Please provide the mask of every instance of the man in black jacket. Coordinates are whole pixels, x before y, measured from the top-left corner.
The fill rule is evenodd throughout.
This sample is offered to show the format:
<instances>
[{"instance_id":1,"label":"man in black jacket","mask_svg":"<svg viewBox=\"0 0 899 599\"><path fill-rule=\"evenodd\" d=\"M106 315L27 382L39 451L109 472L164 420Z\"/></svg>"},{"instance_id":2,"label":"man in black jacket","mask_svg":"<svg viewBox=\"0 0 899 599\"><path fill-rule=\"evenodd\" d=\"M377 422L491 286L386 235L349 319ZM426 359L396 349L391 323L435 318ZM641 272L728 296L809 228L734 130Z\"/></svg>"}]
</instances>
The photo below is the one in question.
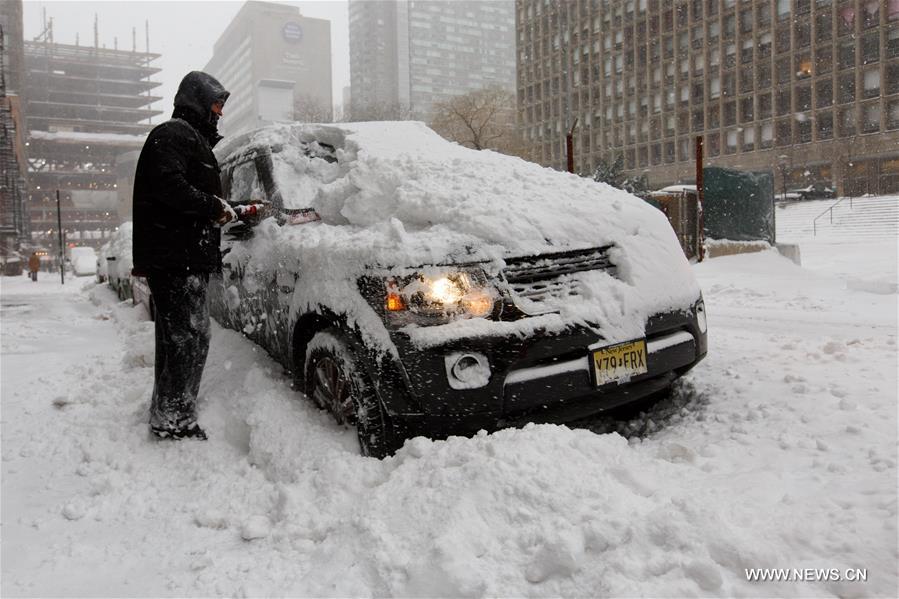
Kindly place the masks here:
<instances>
[{"instance_id":1,"label":"man in black jacket","mask_svg":"<svg viewBox=\"0 0 899 599\"><path fill-rule=\"evenodd\" d=\"M196 401L210 340L207 292L210 273L221 271L220 226L236 216L222 198L220 171L212 149L221 138L217 131L217 123L229 94L217 80L205 73L194 71L183 78L175 98L173 118L155 127L147 137L136 167L133 197L133 253L135 273L147 277L156 313L155 379L150 411L150 431L160 438L207 438L197 422Z\"/></svg>"}]
</instances>

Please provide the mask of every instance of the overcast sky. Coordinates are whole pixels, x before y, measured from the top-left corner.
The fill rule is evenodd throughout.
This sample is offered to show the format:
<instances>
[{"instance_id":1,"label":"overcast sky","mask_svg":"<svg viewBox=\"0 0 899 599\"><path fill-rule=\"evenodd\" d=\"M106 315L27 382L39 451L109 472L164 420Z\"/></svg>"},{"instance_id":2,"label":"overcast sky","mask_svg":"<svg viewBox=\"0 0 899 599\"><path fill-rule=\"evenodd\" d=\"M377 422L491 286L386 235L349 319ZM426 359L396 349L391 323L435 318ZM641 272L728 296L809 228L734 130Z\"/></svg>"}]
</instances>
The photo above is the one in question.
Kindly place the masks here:
<instances>
[{"instance_id":1,"label":"overcast sky","mask_svg":"<svg viewBox=\"0 0 899 599\"><path fill-rule=\"evenodd\" d=\"M47 17L53 17L54 40L58 43L74 44L77 32L81 45L93 45L94 13L99 17L99 45L112 48L117 36L119 49L131 50L132 44L132 28L137 28L137 50L145 50L144 22L149 20L150 50L163 55L152 64L162 69L154 78L162 84L153 93L164 98L154 106L168 117L180 79L189 71L202 69L211 57L214 43L240 8L242 1L218 0L190 1L158 0L146 1L24 0L24 31L26 39L32 39L42 31L42 13L45 8ZM315 0L284 3L299 6L302 15L331 20L333 97L335 104L341 104L344 85L349 85L348 13L346 0ZM156 117L153 122L160 122L162 117Z\"/></svg>"}]
</instances>

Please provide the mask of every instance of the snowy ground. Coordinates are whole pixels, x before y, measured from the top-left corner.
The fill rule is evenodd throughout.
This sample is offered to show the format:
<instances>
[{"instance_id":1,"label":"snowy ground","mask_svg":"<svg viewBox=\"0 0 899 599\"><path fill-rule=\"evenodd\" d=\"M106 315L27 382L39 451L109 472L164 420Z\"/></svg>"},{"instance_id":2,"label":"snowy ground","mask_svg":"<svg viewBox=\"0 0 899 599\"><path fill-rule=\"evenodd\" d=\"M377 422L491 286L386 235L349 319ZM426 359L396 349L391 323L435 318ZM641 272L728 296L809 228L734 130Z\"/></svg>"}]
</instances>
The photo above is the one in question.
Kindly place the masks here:
<instances>
[{"instance_id":1,"label":"snowy ground","mask_svg":"<svg viewBox=\"0 0 899 599\"><path fill-rule=\"evenodd\" d=\"M582 429L538 425L470 439L412 440L395 457L382 461L358 457L353 433L339 428L291 390L279 367L238 334L216 327L202 389L201 421L212 435L209 442L156 443L147 438L145 410L152 382L152 326L141 312L90 282L2 278L2 595L7 596L607 596L897 596L897 346L896 243L831 246L803 244L803 269L770 252L720 258L695 266L708 305L710 352L669 401L630 421L601 419ZM745 568L867 568L867 582L747 582Z\"/></svg>"}]
</instances>

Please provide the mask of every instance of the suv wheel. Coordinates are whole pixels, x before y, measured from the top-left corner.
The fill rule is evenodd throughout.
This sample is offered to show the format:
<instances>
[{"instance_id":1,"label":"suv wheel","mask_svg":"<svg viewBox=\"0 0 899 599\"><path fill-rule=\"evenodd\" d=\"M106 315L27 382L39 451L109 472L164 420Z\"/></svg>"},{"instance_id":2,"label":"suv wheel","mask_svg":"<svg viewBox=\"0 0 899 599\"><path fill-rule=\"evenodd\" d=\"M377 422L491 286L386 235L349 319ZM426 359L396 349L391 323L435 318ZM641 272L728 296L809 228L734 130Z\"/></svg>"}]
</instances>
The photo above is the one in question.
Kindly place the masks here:
<instances>
[{"instance_id":1,"label":"suv wheel","mask_svg":"<svg viewBox=\"0 0 899 599\"><path fill-rule=\"evenodd\" d=\"M362 455L381 458L392 453L391 435L389 424L370 380L359 361L353 354L345 338L336 329L327 329L316 334L307 346L304 369L305 392L320 408L330 411L339 424L356 426Z\"/></svg>"}]
</instances>

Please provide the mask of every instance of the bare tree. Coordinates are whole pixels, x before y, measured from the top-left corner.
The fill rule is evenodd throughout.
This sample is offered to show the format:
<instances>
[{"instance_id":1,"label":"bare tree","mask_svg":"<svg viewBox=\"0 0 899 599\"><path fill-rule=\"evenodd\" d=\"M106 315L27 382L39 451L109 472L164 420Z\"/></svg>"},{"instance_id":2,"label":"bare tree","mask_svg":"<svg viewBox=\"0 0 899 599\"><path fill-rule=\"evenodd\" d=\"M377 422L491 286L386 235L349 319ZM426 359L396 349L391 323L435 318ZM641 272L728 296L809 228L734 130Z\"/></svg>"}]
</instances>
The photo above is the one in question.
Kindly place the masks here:
<instances>
[{"instance_id":1,"label":"bare tree","mask_svg":"<svg viewBox=\"0 0 899 599\"><path fill-rule=\"evenodd\" d=\"M306 94L295 97L294 103L294 120L307 123L328 123L334 121L332 108L320 99L309 94Z\"/></svg>"},{"instance_id":2,"label":"bare tree","mask_svg":"<svg viewBox=\"0 0 899 599\"><path fill-rule=\"evenodd\" d=\"M519 134L515 122L515 94L499 86L492 86L434 104L430 125L434 130L446 139L477 150L489 149L528 159L530 154L524 141Z\"/></svg>"}]
</instances>

